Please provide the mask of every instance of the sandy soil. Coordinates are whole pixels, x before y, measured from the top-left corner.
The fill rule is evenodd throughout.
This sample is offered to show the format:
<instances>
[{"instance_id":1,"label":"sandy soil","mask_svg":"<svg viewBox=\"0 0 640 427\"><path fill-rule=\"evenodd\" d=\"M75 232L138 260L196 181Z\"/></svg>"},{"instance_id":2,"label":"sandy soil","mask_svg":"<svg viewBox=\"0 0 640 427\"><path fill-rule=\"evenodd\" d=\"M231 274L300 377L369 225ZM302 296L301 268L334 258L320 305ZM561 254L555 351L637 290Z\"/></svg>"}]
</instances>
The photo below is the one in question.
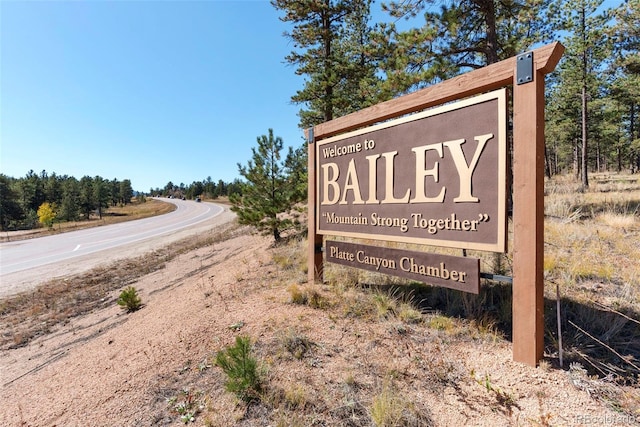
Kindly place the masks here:
<instances>
[{"instance_id":1,"label":"sandy soil","mask_svg":"<svg viewBox=\"0 0 640 427\"><path fill-rule=\"evenodd\" d=\"M589 378L579 373L549 367L533 368L512 362L510 343L494 336L455 336L417 324L403 324L397 319L379 320L348 316L334 310L291 304L288 289L292 275L282 276L280 264L274 264L270 240L241 231L231 239L181 255L164 268L136 282L145 307L128 315L115 304L69 322L50 333L31 342L28 346L0 352L0 426L142 426L183 424L172 404L188 395L200 404L192 425L372 425L372 404L388 384L413 415L402 423L413 425L465 426L636 425L640 418L614 412L591 390ZM212 362L215 352L232 343L237 334L249 335L255 344L255 352L268 370L267 389L270 397L260 404L244 405L223 389L224 374ZM285 336L303 337L310 345L295 357L282 348Z\"/></svg>"}]
</instances>

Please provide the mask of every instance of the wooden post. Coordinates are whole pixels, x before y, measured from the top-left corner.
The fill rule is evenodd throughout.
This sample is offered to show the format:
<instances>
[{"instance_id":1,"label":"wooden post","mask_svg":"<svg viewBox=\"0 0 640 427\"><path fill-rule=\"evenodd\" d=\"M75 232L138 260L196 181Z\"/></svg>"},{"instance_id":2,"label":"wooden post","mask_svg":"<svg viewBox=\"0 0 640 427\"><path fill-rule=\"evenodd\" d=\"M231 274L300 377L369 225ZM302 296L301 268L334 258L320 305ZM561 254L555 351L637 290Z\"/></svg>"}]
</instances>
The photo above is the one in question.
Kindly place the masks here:
<instances>
[{"instance_id":1,"label":"wooden post","mask_svg":"<svg viewBox=\"0 0 640 427\"><path fill-rule=\"evenodd\" d=\"M544 74L533 68L532 81L519 84L514 73L513 94L513 140L513 213L514 235L513 272L513 359L535 367L543 356L544 346L544 292L543 271L544 247Z\"/></svg>"},{"instance_id":2,"label":"wooden post","mask_svg":"<svg viewBox=\"0 0 640 427\"><path fill-rule=\"evenodd\" d=\"M308 238L308 260L307 265L308 271L307 278L308 282L313 284L318 280L321 284L323 280L323 259L322 248L323 240L322 235L317 233L316 222L316 216L317 212L316 205L317 198L316 191L315 152L315 144L314 129L310 128L306 132L308 143Z\"/></svg>"}]
</instances>

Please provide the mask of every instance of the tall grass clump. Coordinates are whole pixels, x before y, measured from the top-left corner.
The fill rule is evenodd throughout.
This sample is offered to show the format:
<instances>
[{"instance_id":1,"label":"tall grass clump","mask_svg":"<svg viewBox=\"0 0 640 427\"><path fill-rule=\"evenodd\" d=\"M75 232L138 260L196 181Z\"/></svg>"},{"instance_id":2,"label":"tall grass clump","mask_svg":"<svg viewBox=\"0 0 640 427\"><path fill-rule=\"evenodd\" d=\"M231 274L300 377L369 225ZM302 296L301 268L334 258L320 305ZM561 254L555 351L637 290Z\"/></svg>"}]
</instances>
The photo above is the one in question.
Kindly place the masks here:
<instances>
[{"instance_id":1,"label":"tall grass clump","mask_svg":"<svg viewBox=\"0 0 640 427\"><path fill-rule=\"evenodd\" d=\"M563 348L559 348L558 332L547 332L547 341L559 352L563 350L565 361L583 363L592 375L625 384L637 384L640 377L640 334L640 278L637 261L640 257L640 180L623 174L595 174L590 188L580 193L575 192L569 180L555 178L547 182L545 233L545 294L547 301L545 324L557 326L556 302L561 307L560 320Z\"/></svg>"},{"instance_id":2,"label":"tall grass clump","mask_svg":"<svg viewBox=\"0 0 640 427\"><path fill-rule=\"evenodd\" d=\"M371 420L374 426L381 427L427 426L434 425L429 412L427 408L420 408L415 404L413 400L408 398L399 392L389 379L383 382L382 388L378 394L374 395L369 410Z\"/></svg>"}]
</instances>

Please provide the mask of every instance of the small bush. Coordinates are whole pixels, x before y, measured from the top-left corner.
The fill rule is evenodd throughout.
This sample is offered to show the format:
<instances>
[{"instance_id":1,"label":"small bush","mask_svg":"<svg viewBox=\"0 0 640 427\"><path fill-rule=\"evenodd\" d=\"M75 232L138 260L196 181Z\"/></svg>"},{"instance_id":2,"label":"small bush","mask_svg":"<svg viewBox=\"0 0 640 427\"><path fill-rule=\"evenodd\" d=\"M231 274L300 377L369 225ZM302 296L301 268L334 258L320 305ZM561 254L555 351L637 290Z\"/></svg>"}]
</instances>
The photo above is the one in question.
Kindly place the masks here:
<instances>
[{"instance_id":1,"label":"small bush","mask_svg":"<svg viewBox=\"0 0 640 427\"><path fill-rule=\"evenodd\" d=\"M303 387L298 384L289 389L285 390L284 395L286 406L291 409L304 409L307 403L307 395Z\"/></svg>"},{"instance_id":2,"label":"small bush","mask_svg":"<svg viewBox=\"0 0 640 427\"><path fill-rule=\"evenodd\" d=\"M403 322L413 324L418 323L422 321L422 313L411 305L410 303L403 302L399 304L398 312L398 316Z\"/></svg>"},{"instance_id":3,"label":"small bush","mask_svg":"<svg viewBox=\"0 0 640 427\"><path fill-rule=\"evenodd\" d=\"M378 317L382 319L393 316L397 311L397 303L396 299L392 296L388 294L381 292L377 292L373 294L372 300L376 310Z\"/></svg>"},{"instance_id":4,"label":"small bush","mask_svg":"<svg viewBox=\"0 0 640 427\"><path fill-rule=\"evenodd\" d=\"M123 290L120 294L116 303L121 306L122 309L127 310L127 312L132 312L136 311L141 308L142 304L140 297L137 295L137 291L134 287L130 286Z\"/></svg>"},{"instance_id":5,"label":"small bush","mask_svg":"<svg viewBox=\"0 0 640 427\"><path fill-rule=\"evenodd\" d=\"M295 284L291 284L288 288L291 298L291 303L299 305L306 305L308 301L308 296L306 292L299 286Z\"/></svg>"},{"instance_id":6,"label":"small bush","mask_svg":"<svg viewBox=\"0 0 640 427\"><path fill-rule=\"evenodd\" d=\"M312 308L317 309L326 309L331 306L331 302L318 291L312 287L301 287L295 284L292 284L287 288L291 297L291 303L299 305L307 305Z\"/></svg>"},{"instance_id":7,"label":"small bush","mask_svg":"<svg viewBox=\"0 0 640 427\"><path fill-rule=\"evenodd\" d=\"M258 362L251 354L251 345L249 337L237 336L235 345L226 348L216 354L215 362L216 366L220 367L228 377L225 384L226 390L238 396L241 400L249 402L257 398L261 390L261 377Z\"/></svg>"},{"instance_id":8,"label":"small bush","mask_svg":"<svg viewBox=\"0 0 640 427\"><path fill-rule=\"evenodd\" d=\"M289 354L299 360L303 358L306 353L314 346L314 343L305 336L297 333L294 330L290 329L282 336L281 341L283 346Z\"/></svg>"}]
</instances>

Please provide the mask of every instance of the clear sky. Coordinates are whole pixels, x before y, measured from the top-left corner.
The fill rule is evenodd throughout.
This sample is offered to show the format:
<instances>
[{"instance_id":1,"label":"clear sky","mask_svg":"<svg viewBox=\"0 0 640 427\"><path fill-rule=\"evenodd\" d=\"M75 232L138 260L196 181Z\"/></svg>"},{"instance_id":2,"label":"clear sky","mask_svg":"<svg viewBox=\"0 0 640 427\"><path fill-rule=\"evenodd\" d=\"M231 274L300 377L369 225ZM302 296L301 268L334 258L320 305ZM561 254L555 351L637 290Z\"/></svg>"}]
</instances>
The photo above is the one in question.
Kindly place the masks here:
<instances>
[{"instance_id":1,"label":"clear sky","mask_svg":"<svg viewBox=\"0 0 640 427\"><path fill-rule=\"evenodd\" d=\"M246 164L258 137L267 134L270 127L288 146L299 147L303 142L303 132L298 127L298 106L291 104L290 97L303 87L303 81L283 59L294 47L282 34L291 27L277 19L280 15L267 0L65 0L0 0L0 172L16 178L25 176L29 170L81 177L98 175L107 179L130 179L136 191L165 186L168 182L189 184L208 178L229 182L239 177L237 163ZM606 5L619 4L620 0L605 0Z\"/></svg>"},{"instance_id":2,"label":"clear sky","mask_svg":"<svg viewBox=\"0 0 640 427\"><path fill-rule=\"evenodd\" d=\"M143 191L164 186L169 182L189 184L207 179L230 181L239 177L237 163L246 164L258 137L267 134L270 127L289 146L299 147L303 142L303 133L298 127L298 106L291 104L290 99L304 82L284 60L293 45L281 34L290 27L278 19L279 13L266 1L118 1L50 1L0 0L0 172L13 177L24 177L29 170L81 177L86 175L131 180L135 190Z\"/></svg>"}]
</instances>

